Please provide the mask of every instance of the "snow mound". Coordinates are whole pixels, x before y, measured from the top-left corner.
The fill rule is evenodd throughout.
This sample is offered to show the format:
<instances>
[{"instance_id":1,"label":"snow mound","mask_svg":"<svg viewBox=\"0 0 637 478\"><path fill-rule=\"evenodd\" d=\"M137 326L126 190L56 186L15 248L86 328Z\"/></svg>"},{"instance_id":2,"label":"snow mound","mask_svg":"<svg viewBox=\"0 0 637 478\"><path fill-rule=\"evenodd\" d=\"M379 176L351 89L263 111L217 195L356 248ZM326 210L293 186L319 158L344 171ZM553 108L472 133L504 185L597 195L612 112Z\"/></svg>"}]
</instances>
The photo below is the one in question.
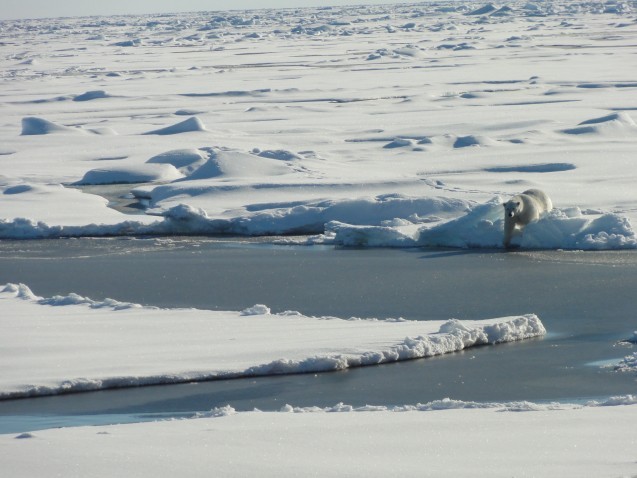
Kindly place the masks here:
<instances>
[{"instance_id":1,"label":"snow mound","mask_svg":"<svg viewBox=\"0 0 637 478\"><path fill-rule=\"evenodd\" d=\"M34 190L33 186L29 184L20 184L15 186L11 186L7 188L3 191L3 194L8 195L20 194L22 193L29 192Z\"/></svg>"},{"instance_id":2,"label":"snow mound","mask_svg":"<svg viewBox=\"0 0 637 478\"><path fill-rule=\"evenodd\" d=\"M113 46L126 47L137 47L142 45L143 41L140 39L134 39L130 40L126 40L118 42L113 43Z\"/></svg>"},{"instance_id":3,"label":"snow mound","mask_svg":"<svg viewBox=\"0 0 637 478\"><path fill-rule=\"evenodd\" d=\"M286 150L266 150L262 151L256 150L254 152L259 156L265 158L274 159L284 161L290 161L302 158L298 155Z\"/></svg>"},{"instance_id":4,"label":"snow mound","mask_svg":"<svg viewBox=\"0 0 637 478\"><path fill-rule=\"evenodd\" d=\"M536 222L529 224L514 240L514 244L524 248L539 249L583 249L588 250L637 248L637 238L627 219L611 213L602 215L594 219L584 217L578 209L566 211L555 209ZM417 241L419 245L433 246L460 247L464 248L477 247L502 248L503 223L501 201L497 198L488 203L476 206L471 212L464 216L441 225L422 229Z\"/></svg>"},{"instance_id":5,"label":"snow mound","mask_svg":"<svg viewBox=\"0 0 637 478\"><path fill-rule=\"evenodd\" d=\"M501 17L508 16L512 15L514 12L512 8L508 6L504 6L491 13L491 16L497 17Z\"/></svg>"},{"instance_id":6,"label":"snow mound","mask_svg":"<svg viewBox=\"0 0 637 478\"><path fill-rule=\"evenodd\" d=\"M414 145L414 141L410 139L404 138L397 138L383 146L386 149L393 149L406 147L410 147Z\"/></svg>"},{"instance_id":7,"label":"snow mound","mask_svg":"<svg viewBox=\"0 0 637 478\"><path fill-rule=\"evenodd\" d=\"M122 184L144 183L155 182L168 182L184 177L172 164L142 164L144 165L115 166L108 168L99 168L90 170L84 174L83 178L75 183L75 185L91 185Z\"/></svg>"},{"instance_id":8,"label":"snow mound","mask_svg":"<svg viewBox=\"0 0 637 478\"><path fill-rule=\"evenodd\" d=\"M62 125L37 117L26 117L22 119L22 135L41 135L61 133L65 133L82 134L87 132L80 128L70 127Z\"/></svg>"},{"instance_id":9,"label":"snow mound","mask_svg":"<svg viewBox=\"0 0 637 478\"><path fill-rule=\"evenodd\" d=\"M500 247L502 243L503 231L503 216L500 198L494 198L491 202L473 207L471 211L465 215L436 226L421 228L416 238L417 244L431 246L456 247L466 248L475 247Z\"/></svg>"},{"instance_id":10,"label":"snow mound","mask_svg":"<svg viewBox=\"0 0 637 478\"><path fill-rule=\"evenodd\" d=\"M398 228L390 226L358 226L344 223L337 221L332 221L325 225L325 234L317 240L349 247L415 247L418 245L413 232L406 232L402 231Z\"/></svg>"},{"instance_id":11,"label":"snow mound","mask_svg":"<svg viewBox=\"0 0 637 478\"><path fill-rule=\"evenodd\" d=\"M276 176L290 173L291 171L287 164L281 162L279 157L263 156L262 153L257 155L236 150L213 148L207 148L208 160L198 168L191 173L186 179L191 180L195 180L215 178L220 176L229 177L238 177L242 178L251 177L257 178L262 177Z\"/></svg>"},{"instance_id":12,"label":"snow mound","mask_svg":"<svg viewBox=\"0 0 637 478\"><path fill-rule=\"evenodd\" d=\"M158 155L154 156L146 162L150 164L167 164L171 165L180 171L183 175L188 175L201 166L205 162L207 155L202 151L195 149L179 149L165 152Z\"/></svg>"},{"instance_id":13,"label":"snow mound","mask_svg":"<svg viewBox=\"0 0 637 478\"><path fill-rule=\"evenodd\" d=\"M614 368L615 371L622 372L626 372L637 373L637 352L636 352L622 359Z\"/></svg>"},{"instance_id":14,"label":"snow mound","mask_svg":"<svg viewBox=\"0 0 637 478\"><path fill-rule=\"evenodd\" d=\"M540 7L537 4L529 2L530 3L526 3L520 8L523 10L525 10L533 12L538 12L540 11Z\"/></svg>"},{"instance_id":15,"label":"snow mound","mask_svg":"<svg viewBox=\"0 0 637 478\"><path fill-rule=\"evenodd\" d=\"M588 135L592 134L601 135L616 135L637 134L637 125L630 115L624 112L618 112L602 117L590 119L579 123L578 127L562 130L563 133L573 135Z\"/></svg>"},{"instance_id":16,"label":"snow mound","mask_svg":"<svg viewBox=\"0 0 637 478\"><path fill-rule=\"evenodd\" d=\"M539 318L533 314L476 321L401 321L368 319L344 320L332 317L310 317L295 313L272 314L265 305L256 305L241 312L186 309L157 309L112 300L96 301L74 294L49 298L38 297L24 284L8 284L0 288L0 305L4 313L0 317L0 350L4 371L0 378L0 398L18 398L113 388L222 379L238 377L331 371L427 357L459 351L476 345L490 345L542 336L547 332ZM46 334L32 334L35 329L46 330ZM179 360L166 359L178 356Z\"/></svg>"},{"instance_id":17,"label":"snow mound","mask_svg":"<svg viewBox=\"0 0 637 478\"><path fill-rule=\"evenodd\" d=\"M202 121L198 117L194 116L183 121L170 126L150 131L143 134L150 135L169 135L185 133L190 132L194 132L207 131Z\"/></svg>"},{"instance_id":18,"label":"snow mound","mask_svg":"<svg viewBox=\"0 0 637 478\"><path fill-rule=\"evenodd\" d=\"M422 56L422 52L418 47L411 45L406 45L406 46L394 49L390 49L384 48L375 50L374 52L369 54L366 58L369 61L388 57L394 59L407 59L418 58ZM416 23L410 23L399 28L408 30L416 27Z\"/></svg>"},{"instance_id":19,"label":"snow mound","mask_svg":"<svg viewBox=\"0 0 637 478\"><path fill-rule=\"evenodd\" d=\"M111 96L102 90L95 90L93 91L88 91L73 98L73 101L80 102L85 101L89 101L97 99L109 98Z\"/></svg>"},{"instance_id":20,"label":"snow mound","mask_svg":"<svg viewBox=\"0 0 637 478\"><path fill-rule=\"evenodd\" d=\"M490 14L496 11L498 9L492 4L487 4L470 12L466 13L466 15L477 16Z\"/></svg>"},{"instance_id":21,"label":"snow mound","mask_svg":"<svg viewBox=\"0 0 637 478\"><path fill-rule=\"evenodd\" d=\"M525 228L520 247L531 248L556 248L594 250L617 249L632 249L637 248L637 238L631 225L626 218L612 213L607 213L592 219L582 215L578 208L573 211L564 211L555 209L535 223L530 224Z\"/></svg>"},{"instance_id":22,"label":"snow mound","mask_svg":"<svg viewBox=\"0 0 637 478\"><path fill-rule=\"evenodd\" d=\"M245 309L239 313L243 316L262 315L270 315L271 313L271 309L266 306L262 304L257 304L252 307Z\"/></svg>"},{"instance_id":23,"label":"snow mound","mask_svg":"<svg viewBox=\"0 0 637 478\"><path fill-rule=\"evenodd\" d=\"M187 227L190 232L199 231L209 233L218 233L248 235L317 234L336 229L336 224L343 223L365 225L373 224L382 228L385 221L393 222L396 218L409 217L414 221L438 220L440 216L453 216L467 210L470 203L466 201L442 198L415 198L397 194L372 197L336 200L306 201L254 205L245 211L232 218L209 217L205 210L180 204L162 212L173 227L182 228ZM392 234L393 227L385 227ZM162 186L157 189L171 188L169 186ZM414 245L405 242L403 246ZM406 223L414 226L410 220ZM389 245L385 243L377 245Z\"/></svg>"},{"instance_id":24,"label":"snow mound","mask_svg":"<svg viewBox=\"0 0 637 478\"><path fill-rule=\"evenodd\" d=\"M469 136L464 136L456 137L453 141L453 148L477 147L492 146L497 144L493 139L483 136L467 135Z\"/></svg>"},{"instance_id":25,"label":"snow mound","mask_svg":"<svg viewBox=\"0 0 637 478\"><path fill-rule=\"evenodd\" d=\"M440 221L422 225L417 230L391 225L355 225L340 223L329 223L326 229L326 238L333 243L348 246L400 247L413 246L473 248L502 248L503 227L502 200L497 197L484 204L473 205L468 213L446 221ZM577 207L567 210L554 209L536 222L530 224L514 237L513 244L522 248L537 249L580 249L587 250L632 249L637 248L637 237L629 221L624 217L611 213L602 214L596 217L585 217Z\"/></svg>"},{"instance_id":26,"label":"snow mound","mask_svg":"<svg viewBox=\"0 0 637 478\"><path fill-rule=\"evenodd\" d=\"M195 109L180 109L174 112L174 114L178 116L194 116L196 115L205 113L206 112L201 110Z\"/></svg>"}]
</instances>

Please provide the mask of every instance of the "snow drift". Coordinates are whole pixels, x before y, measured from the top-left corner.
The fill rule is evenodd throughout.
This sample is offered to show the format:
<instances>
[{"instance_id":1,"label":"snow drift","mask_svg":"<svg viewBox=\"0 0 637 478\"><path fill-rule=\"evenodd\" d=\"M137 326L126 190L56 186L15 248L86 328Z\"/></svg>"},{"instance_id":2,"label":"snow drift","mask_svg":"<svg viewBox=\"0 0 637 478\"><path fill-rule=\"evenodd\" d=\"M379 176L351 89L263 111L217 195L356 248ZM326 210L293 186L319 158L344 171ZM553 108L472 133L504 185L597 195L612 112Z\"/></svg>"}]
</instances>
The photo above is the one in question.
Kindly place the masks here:
<instances>
[{"instance_id":1,"label":"snow drift","mask_svg":"<svg viewBox=\"0 0 637 478\"><path fill-rule=\"evenodd\" d=\"M144 134L149 135L171 135L192 132L197 132L206 131L205 125L203 123L198 117L192 117L183 121L167 127L161 128L144 133Z\"/></svg>"},{"instance_id":2,"label":"snow drift","mask_svg":"<svg viewBox=\"0 0 637 478\"><path fill-rule=\"evenodd\" d=\"M356 226L340 223L329 223L326 228L326 240L338 244L352 246L387 246L400 247L411 246L477 248L502 248L503 227L502 200L497 197L487 203L474 205L468 213L451 220L432 225L426 224L415 231L404 228L405 223L401 227L383 226ZM583 214L579 208L572 208L564 210L556 208L536 222L530 224L522 231L517 231L512 244L523 248L534 249L573 249L592 250L615 249L637 249L637 237L629 221L625 218L612 213L598 214L590 217Z\"/></svg>"},{"instance_id":3,"label":"snow drift","mask_svg":"<svg viewBox=\"0 0 637 478\"><path fill-rule=\"evenodd\" d=\"M176 169L172 164L158 164L152 163L150 164L106 167L93 169L86 172L80 181L73 183L78 186L85 185L131 184L138 183L165 182L176 180L183 177L183 174Z\"/></svg>"},{"instance_id":4,"label":"snow drift","mask_svg":"<svg viewBox=\"0 0 637 478\"><path fill-rule=\"evenodd\" d=\"M86 131L78 128L61 125L45 119L36 117L26 117L22 119L22 136L31 135L43 135L61 133L79 134L86 133Z\"/></svg>"}]
</instances>

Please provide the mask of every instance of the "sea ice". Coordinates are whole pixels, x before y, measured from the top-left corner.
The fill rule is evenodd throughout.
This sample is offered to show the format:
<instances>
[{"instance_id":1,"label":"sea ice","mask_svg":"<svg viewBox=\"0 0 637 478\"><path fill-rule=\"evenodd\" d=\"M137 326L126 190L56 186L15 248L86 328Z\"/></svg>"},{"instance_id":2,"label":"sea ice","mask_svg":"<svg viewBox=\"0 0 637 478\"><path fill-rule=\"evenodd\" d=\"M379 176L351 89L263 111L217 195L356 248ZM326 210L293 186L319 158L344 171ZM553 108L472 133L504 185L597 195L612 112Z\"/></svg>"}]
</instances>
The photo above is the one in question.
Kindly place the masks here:
<instances>
[{"instance_id":1,"label":"sea ice","mask_svg":"<svg viewBox=\"0 0 637 478\"><path fill-rule=\"evenodd\" d=\"M524 402L485 404L446 399L424 404L390 407L372 405L356 407L341 403L327 408L283 406L279 412L238 412L230 406L214 409L195 418L142 424L52 429L17 435L0 435L0 445L5 451L3 470L17 478L56 474L70 477L132 475L144 478L180 473L195 477L215 475L234 477L253 475L265 477L293 477L309 469L323 477L420 475L425 472L438 477L473 476L477 466L482 474L497 478L524 475L573 477L584 476L630 476L634 471L634 423L637 418L636 397L626 396L591 405L539 404Z\"/></svg>"},{"instance_id":2,"label":"sea ice","mask_svg":"<svg viewBox=\"0 0 637 478\"><path fill-rule=\"evenodd\" d=\"M74 294L44 298L38 297L25 285L6 284L0 291L0 343L0 357L4 366L0 381L0 398L17 398L113 388L278 374L321 372L441 355L474 346L522 340L544 335L546 331L539 318L532 314L522 316L460 322L341 319L330 317L308 317L299 313L285 312L274 315L267 306L259 304L239 312L225 312L188 309L161 309L111 300L97 301Z\"/></svg>"},{"instance_id":3,"label":"sea ice","mask_svg":"<svg viewBox=\"0 0 637 478\"><path fill-rule=\"evenodd\" d=\"M396 247L431 245L454 247L501 247L501 221L494 208L481 208L495 196L506 197L537 186L552 198L558 211L528 228L516 241L521 248L616 249L635 247L634 225L637 220L634 157L637 128L634 115L637 68L630 55L633 39L630 4L552 1L499 4L484 2L353 6L236 13L187 13L163 16L5 21L0 34L7 55L0 62L0 80L6 87L0 151L0 238L109 234L320 234L322 242ZM105 210L114 205L112 184L135 184L117 194L133 194L147 210L120 208L118 217ZM428 200L464 204L442 215L413 207ZM91 198L87 190L78 203L69 203L68 185L77 185L108 199ZM575 208L589 212L579 217L559 216L559 212ZM391 216L384 198L394 195L409 199L393 201ZM34 188L16 194L20 184Z\"/></svg>"},{"instance_id":4,"label":"sea ice","mask_svg":"<svg viewBox=\"0 0 637 478\"><path fill-rule=\"evenodd\" d=\"M634 7L631 3L545 0L498 5L471 1L228 12L2 21L0 27L3 120L0 127L0 239L101 235L210 233L259 234L318 234L307 242L376 246L502 247L502 199L534 186L547 191L556 209L525 229L514 242L525 248L612 249L637 247L634 225L637 220L635 151L637 98ZM185 472L190 476L297 476L308 469L321 476L398 475L471 476L477 469L490 476L634 476L635 396L582 406L515 404L487 405L448 400L398 408L334 406L327 411L286 406L283 413L235 413L230 406L201 419L143 425L53 430L2 437L3 472L11 476L158 476ZM474 345L543 335L543 328L536 316L444 323L328 319L273 312L261 304L238 312L156 309L71 295L41 299L24 287L6 286L0 294L1 396L25 396L255 374L309 372L413 358ZM131 216L108 207L113 183L145 181L123 190L150 204L147 214ZM82 180L103 185L82 191L69 186ZM621 363L632 371L634 353Z\"/></svg>"}]
</instances>

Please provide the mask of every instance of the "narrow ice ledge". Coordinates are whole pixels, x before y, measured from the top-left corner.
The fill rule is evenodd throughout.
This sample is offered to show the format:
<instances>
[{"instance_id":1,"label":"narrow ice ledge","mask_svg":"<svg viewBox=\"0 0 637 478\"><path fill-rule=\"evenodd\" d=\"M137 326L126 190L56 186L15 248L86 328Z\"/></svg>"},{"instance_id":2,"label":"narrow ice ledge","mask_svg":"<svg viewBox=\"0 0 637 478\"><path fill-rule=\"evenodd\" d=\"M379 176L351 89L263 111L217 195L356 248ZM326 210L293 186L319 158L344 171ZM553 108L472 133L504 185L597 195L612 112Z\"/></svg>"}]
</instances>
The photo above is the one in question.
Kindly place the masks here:
<instances>
[{"instance_id":1,"label":"narrow ice ledge","mask_svg":"<svg viewBox=\"0 0 637 478\"><path fill-rule=\"evenodd\" d=\"M0 378L0 399L19 398L115 388L268 375L334 371L349 368L422 358L459 351L472 346L495 344L543 336L546 332L541 320L533 314L476 321L426 321L388 320L304 316L297 312L270 313L267 307L260 305L239 312L186 309L160 309L110 300L97 301L74 294L49 298L38 297L25 285L6 284L0 291L0 359L4 365Z\"/></svg>"},{"instance_id":2,"label":"narrow ice ledge","mask_svg":"<svg viewBox=\"0 0 637 478\"><path fill-rule=\"evenodd\" d=\"M409 196L397 193L349 198L320 199L312 198L264 202L257 201L265 198L244 187L199 185L195 187L158 186L152 192L160 197L159 203L138 188L133 191L134 195L153 204L146 214L127 215L107 207L107 199L68 188L15 182L0 187L0 239L13 239L133 235L216 235L261 236L304 235L309 236L305 242L361 247L415 247L502 248L503 227L502 199L498 195L485 203L453 198ZM557 208L515 234L513 244L524 249L621 250L637 248L637 235L628 217L612 212L583 212L579 207ZM144 166L169 166L176 175L182 174L175 168L188 167L190 161L205 161L195 150L174 150L161 159L171 161L176 164L149 164ZM224 169L209 159L202 167L208 171ZM309 184L295 184L290 189L316 192ZM216 194L229 194L229 203L221 207ZM175 202L169 198L176 192L181 196ZM48 209L50 202L56 202L59 207ZM269 187L260 188L268 194L273 194ZM133 169L123 173L131 179ZM114 178L114 169L104 176ZM333 184L332 193L340 187ZM330 186L324 192L329 196Z\"/></svg>"}]
</instances>

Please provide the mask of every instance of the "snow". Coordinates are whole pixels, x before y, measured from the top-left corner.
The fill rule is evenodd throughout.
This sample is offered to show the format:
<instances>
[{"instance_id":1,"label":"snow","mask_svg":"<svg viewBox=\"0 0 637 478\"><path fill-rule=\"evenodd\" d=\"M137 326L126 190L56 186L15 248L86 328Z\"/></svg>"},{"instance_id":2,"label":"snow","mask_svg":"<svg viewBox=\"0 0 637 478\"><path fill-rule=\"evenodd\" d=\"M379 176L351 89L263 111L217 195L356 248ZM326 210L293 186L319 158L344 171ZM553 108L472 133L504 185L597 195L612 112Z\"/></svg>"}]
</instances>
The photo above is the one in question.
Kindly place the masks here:
<instances>
[{"instance_id":1,"label":"snow","mask_svg":"<svg viewBox=\"0 0 637 478\"><path fill-rule=\"evenodd\" d=\"M155 164L169 164L176 168L184 175L188 175L201 166L206 160L207 156L202 150L192 149L169 150L171 151L164 152L150 158L146 163Z\"/></svg>"},{"instance_id":2,"label":"snow","mask_svg":"<svg viewBox=\"0 0 637 478\"><path fill-rule=\"evenodd\" d=\"M81 133L85 131L78 128L74 128L54 123L45 119L34 117L26 117L22 119L22 135L41 135L59 133Z\"/></svg>"},{"instance_id":3,"label":"snow","mask_svg":"<svg viewBox=\"0 0 637 478\"><path fill-rule=\"evenodd\" d=\"M195 116L183 121L167 127L147 132L144 134L165 135L169 135L200 131L206 131L205 127L201 120Z\"/></svg>"},{"instance_id":4,"label":"snow","mask_svg":"<svg viewBox=\"0 0 637 478\"><path fill-rule=\"evenodd\" d=\"M637 214L633 154L637 137L634 96L637 72L629 50L634 41L634 8L627 3L551 2L511 2L505 5L476 2L270 10L225 14L193 13L105 18L5 21L0 36L7 52L0 62L1 80L4 84L0 189L0 239L132 234L227 233L247 235L314 234L307 242L400 247L423 245L470 248L502 248L502 222L493 203L532 187L547 191L557 209L517 237L518 247L548 249L634 249ZM113 210L110 185L131 184L127 194L139 199L139 208ZM427 201L446 202L455 209L440 213L413 205ZM43 187L52 211L41 206ZM33 188L15 195L16 186ZM67 190L82 187L83 197ZM394 210L388 218L389 197Z\"/></svg>"},{"instance_id":5,"label":"snow","mask_svg":"<svg viewBox=\"0 0 637 478\"><path fill-rule=\"evenodd\" d=\"M637 32L634 2L515 1L503 5L473 1L130 16L1 21L0 240L115 235L229 234L256 236L302 234L301 243L364 247L502 248L503 202L521 191L536 187L549 193L556 208L517 234L512 241L519 249L636 250L637 65L633 53ZM373 403L360 409L341 404L327 409L285 407L279 412L237 412L229 406L190 420L119 426L51 430L0 436L3 472L11 476L163 476L186 472L190 476L323 476L470 475L509 476L635 476L635 396L624 396L587 404L479 403L451 400L400 406ZM287 373L312 373L419 358L545 335L541 320L534 314L460 322L406 321L398 319L311 317L258 304L240 311L164 309L78 296L36 297L27 286L8 284L0 290L0 398L28 397L113 388ZM634 352L615 364L615 371L635 373ZM122 197L138 203L133 208L116 206Z\"/></svg>"},{"instance_id":6,"label":"snow","mask_svg":"<svg viewBox=\"0 0 637 478\"><path fill-rule=\"evenodd\" d=\"M162 182L170 181L182 178L183 176L175 167L170 164L151 164L147 165L125 166L116 166L108 168L102 168L89 170L82 179L73 184L77 185L117 184L128 183L139 183Z\"/></svg>"},{"instance_id":7,"label":"snow","mask_svg":"<svg viewBox=\"0 0 637 478\"><path fill-rule=\"evenodd\" d=\"M526 476L631 476L635 471L634 425L637 413L634 396L615 398L599 404L582 405L516 403L480 404L446 400L425 404L389 408L373 406L357 408L341 404L328 408L299 408L284 406L280 412L237 412L231 407L216 409L198 418L145 424L46 430L17 435L0 435L0 444L4 450L3 469L14 478L61 474L68 477L125 475L143 477L171 476L185 472L189 476L238 476L289 477L311 473L320 476L472 476L477 473L495 477Z\"/></svg>"},{"instance_id":8,"label":"snow","mask_svg":"<svg viewBox=\"0 0 637 478\"><path fill-rule=\"evenodd\" d=\"M96 219L95 214L99 212L98 218L102 224L102 228L115 229L127 220L134 219L138 222L149 223L154 222L153 218L141 216L135 217L128 216L107 207L109 202L103 197L84 193L76 189L65 187L59 184L43 184L36 182L8 182L1 189L0 210L15 215L16 219L10 221L0 220L0 229L3 237L13 237L17 238L32 237L37 237L48 230L57 230L53 237L66 227L71 226L84 230ZM30 215L28 211L38 211L34 219L24 219ZM48 223L54 223L56 226L49 226Z\"/></svg>"},{"instance_id":9,"label":"snow","mask_svg":"<svg viewBox=\"0 0 637 478\"><path fill-rule=\"evenodd\" d=\"M474 346L516 341L541 336L546 332L539 318L533 314L477 321L417 321L322 317L309 317L290 311L273 314L267 306L259 304L239 312L186 309L160 309L111 300L97 301L74 294L47 298L36 297L26 285L7 284L0 292L1 357L4 367L0 382L0 398L28 397L90 390L279 374L321 372L442 355Z\"/></svg>"},{"instance_id":10,"label":"snow","mask_svg":"<svg viewBox=\"0 0 637 478\"><path fill-rule=\"evenodd\" d=\"M412 221L405 221L398 226L356 226L334 222L327 224L327 233L316 241L352 246L389 246L396 247L435 246L467 248L501 248L503 223L501 198L497 197L488 202L472 207L467 214L448 221L434 221L430 224L414 228ZM538 221L527 226L523 233L516 231L513 244L520 247L530 249L569 249L592 250L637 248L637 236L626 218L610 213L588 217L577 208L563 210L556 208Z\"/></svg>"},{"instance_id":11,"label":"snow","mask_svg":"<svg viewBox=\"0 0 637 478\"><path fill-rule=\"evenodd\" d=\"M621 372L626 372L637 373L637 351L631 355L625 357L615 366L615 370Z\"/></svg>"}]
</instances>

